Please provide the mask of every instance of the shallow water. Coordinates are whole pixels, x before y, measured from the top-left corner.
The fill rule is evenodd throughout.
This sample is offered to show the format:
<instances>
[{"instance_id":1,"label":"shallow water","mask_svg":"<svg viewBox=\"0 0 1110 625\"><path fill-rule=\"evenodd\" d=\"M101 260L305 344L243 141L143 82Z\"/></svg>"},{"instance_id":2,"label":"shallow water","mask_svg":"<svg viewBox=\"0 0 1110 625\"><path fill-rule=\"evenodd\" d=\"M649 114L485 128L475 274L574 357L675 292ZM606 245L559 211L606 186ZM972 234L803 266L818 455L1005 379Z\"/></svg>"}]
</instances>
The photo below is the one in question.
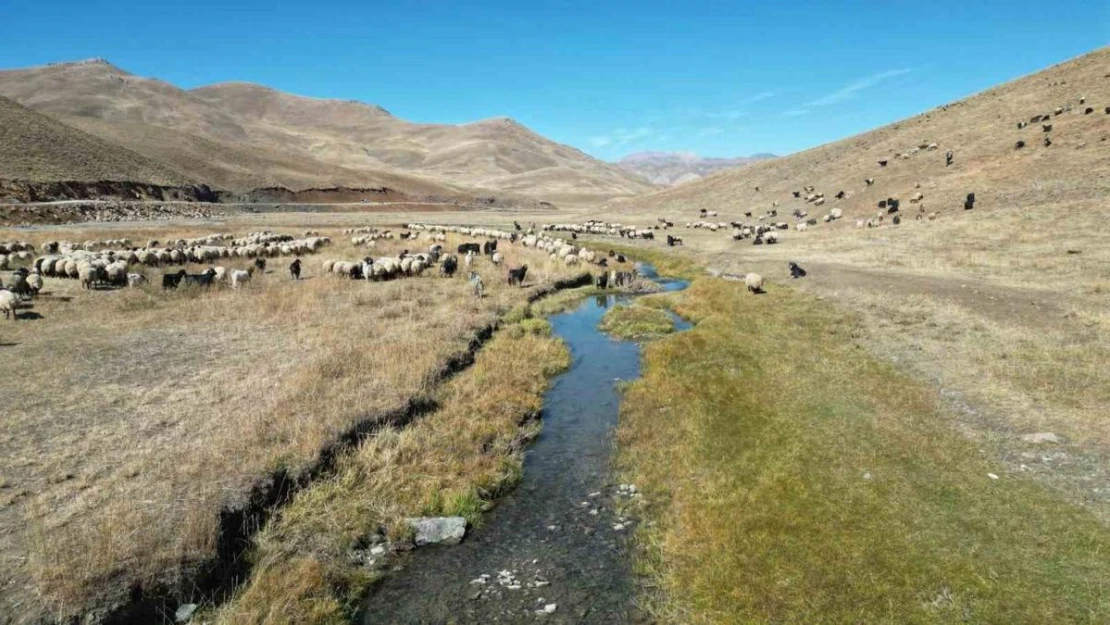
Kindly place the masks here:
<instances>
[{"instance_id":1,"label":"shallow water","mask_svg":"<svg viewBox=\"0 0 1110 625\"><path fill-rule=\"evenodd\" d=\"M362 623L479 623L541 620L553 623L621 623L642 621L632 601L636 589L624 543L628 530L613 529L620 521L612 510L616 489L610 478L612 431L617 423L620 399L617 382L639 377L640 344L610 338L596 329L608 307L632 299L632 295L588 297L574 310L549 317L554 333L566 343L572 354L572 366L556 379L545 397L542 432L526 454L523 480L459 546L421 548L403 560L404 570L392 572L374 590L363 606ZM685 288L686 282L658 278L651 266L643 266L640 274L656 279L667 292ZM513 590L498 584L498 572L508 570L522 587ZM558 606L553 614L536 615L547 603ZM471 584L483 574L491 575L487 584ZM679 331L691 325L675 317Z\"/></svg>"}]
</instances>

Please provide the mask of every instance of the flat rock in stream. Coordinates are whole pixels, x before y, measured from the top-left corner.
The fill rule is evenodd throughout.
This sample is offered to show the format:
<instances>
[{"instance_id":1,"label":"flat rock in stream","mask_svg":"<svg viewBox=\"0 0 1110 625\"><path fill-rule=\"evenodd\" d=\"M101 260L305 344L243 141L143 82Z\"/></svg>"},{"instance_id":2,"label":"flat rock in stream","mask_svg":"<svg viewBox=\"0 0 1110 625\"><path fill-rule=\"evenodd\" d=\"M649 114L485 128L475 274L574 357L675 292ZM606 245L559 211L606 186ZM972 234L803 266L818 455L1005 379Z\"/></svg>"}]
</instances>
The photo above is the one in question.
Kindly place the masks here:
<instances>
[{"instance_id":1,"label":"flat rock in stream","mask_svg":"<svg viewBox=\"0 0 1110 625\"><path fill-rule=\"evenodd\" d=\"M414 543L418 546L433 544L456 545L460 543L465 535L467 523L464 517L456 516L454 517L430 517L410 518L406 520L415 531Z\"/></svg>"}]
</instances>

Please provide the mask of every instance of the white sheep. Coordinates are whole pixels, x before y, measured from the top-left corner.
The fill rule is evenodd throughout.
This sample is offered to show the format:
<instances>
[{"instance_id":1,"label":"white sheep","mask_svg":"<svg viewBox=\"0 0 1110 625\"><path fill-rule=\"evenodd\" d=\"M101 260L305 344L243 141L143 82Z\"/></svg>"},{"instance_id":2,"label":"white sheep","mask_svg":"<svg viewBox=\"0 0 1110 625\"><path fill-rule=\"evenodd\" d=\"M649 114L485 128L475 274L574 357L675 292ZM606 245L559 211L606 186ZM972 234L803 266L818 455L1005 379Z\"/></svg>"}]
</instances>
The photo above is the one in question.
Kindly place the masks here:
<instances>
[{"instance_id":1,"label":"white sheep","mask_svg":"<svg viewBox=\"0 0 1110 625\"><path fill-rule=\"evenodd\" d=\"M40 273L36 270L31 272L27 278L27 283L31 291L32 298L35 298L43 286L43 279Z\"/></svg>"},{"instance_id":2,"label":"white sheep","mask_svg":"<svg viewBox=\"0 0 1110 625\"><path fill-rule=\"evenodd\" d=\"M251 279L251 275L248 271L240 270L235 270L231 272L231 287L237 289L249 283Z\"/></svg>"},{"instance_id":3,"label":"white sheep","mask_svg":"<svg viewBox=\"0 0 1110 625\"><path fill-rule=\"evenodd\" d=\"M130 288L136 288L146 283L146 279L144 275L139 273L128 273L127 276L127 283Z\"/></svg>"},{"instance_id":4,"label":"white sheep","mask_svg":"<svg viewBox=\"0 0 1110 625\"><path fill-rule=\"evenodd\" d=\"M16 312L20 299L18 295L8 290L0 290L0 311L3 311L6 319L10 317L13 321L17 319Z\"/></svg>"},{"instance_id":5,"label":"white sheep","mask_svg":"<svg viewBox=\"0 0 1110 625\"><path fill-rule=\"evenodd\" d=\"M762 292L764 281L761 275L754 273L748 273L745 278L746 289L753 294Z\"/></svg>"},{"instance_id":6,"label":"white sheep","mask_svg":"<svg viewBox=\"0 0 1110 625\"><path fill-rule=\"evenodd\" d=\"M500 266L503 262L503 255L499 252L495 252L491 258L491 262L496 266Z\"/></svg>"}]
</instances>

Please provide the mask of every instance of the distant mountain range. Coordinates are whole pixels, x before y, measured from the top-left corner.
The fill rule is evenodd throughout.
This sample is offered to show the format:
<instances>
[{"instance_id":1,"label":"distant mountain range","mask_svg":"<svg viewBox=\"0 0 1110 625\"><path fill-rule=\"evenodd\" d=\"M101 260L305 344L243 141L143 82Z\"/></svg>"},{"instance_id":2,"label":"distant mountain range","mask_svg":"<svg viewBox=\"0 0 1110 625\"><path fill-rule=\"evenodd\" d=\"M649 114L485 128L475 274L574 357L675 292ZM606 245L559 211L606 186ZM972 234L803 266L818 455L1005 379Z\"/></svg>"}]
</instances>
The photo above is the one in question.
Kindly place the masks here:
<instances>
[{"instance_id":1,"label":"distant mountain range","mask_svg":"<svg viewBox=\"0 0 1110 625\"><path fill-rule=\"evenodd\" d=\"M691 152L665 152L650 151L631 154L616 162L620 168L638 175L657 185L670 187L696 180L719 170L744 166L759 161L776 158L774 154L761 153L746 157L724 158L701 157Z\"/></svg>"},{"instance_id":2,"label":"distant mountain range","mask_svg":"<svg viewBox=\"0 0 1110 625\"><path fill-rule=\"evenodd\" d=\"M359 102L301 97L251 83L225 83L186 90L160 80L136 76L101 59L0 71L0 95L12 101L0 105L3 118L35 120L33 127L0 135L0 179L46 183L62 181L94 182L104 177L138 183L186 182L242 194L257 189L281 188L293 191L342 188L385 188L400 196L456 198L516 198L582 205L655 190L650 183L614 165L593 158L572 147L548 140L509 118L497 118L460 125L414 123L399 119L380 107Z\"/></svg>"}]
</instances>

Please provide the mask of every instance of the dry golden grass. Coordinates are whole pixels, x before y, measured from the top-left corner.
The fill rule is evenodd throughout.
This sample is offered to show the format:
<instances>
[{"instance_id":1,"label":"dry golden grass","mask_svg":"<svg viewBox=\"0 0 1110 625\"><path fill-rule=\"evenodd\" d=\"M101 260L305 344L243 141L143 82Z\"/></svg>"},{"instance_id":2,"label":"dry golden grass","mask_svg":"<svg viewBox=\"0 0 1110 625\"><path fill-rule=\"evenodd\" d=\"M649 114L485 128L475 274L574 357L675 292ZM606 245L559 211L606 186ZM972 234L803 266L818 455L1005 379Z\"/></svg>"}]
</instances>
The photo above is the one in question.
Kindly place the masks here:
<instances>
[{"instance_id":1,"label":"dry golden grass","mask_svg":"<svg viewBox=\"0 0 1110 625\"><path fill-rule=\"evenodd\" d=\"M386 428L341 459L336 474L304 491L258 537L253 557L256 562L253 574L237 598L217 612L216 622L228 624L345 623L367 585L380 573L351 560L351 552L382 527L395 538L405 535L404 516L461 515L476 524L487 503L521 476L523 445L540 427L536 420L549 378L569 364L569 355L543 320L529 319L502 329L478 355L473 366L447 383L435 397L440 408L405 428Z\"/></svg>"},{"instance_id":2,"label":"dry golden grass","mask_svg":"<svg viewBox=\"0 0 1110 625\"><path fill-rule=\"evenodd\" d=\"M42 317L3 324L0 372L8 381L0 391L0 401L10 407L0 439L5 506L0 507L3 601L33 617L35 595L55 615L71 614L135 581L148 582L169 570L213 556L217 514L222 507L242 503L250 486L260 477L282 468L295 476L311 464L321 450L355 425L404 408L411 399L433 394L439 370L450 357L463 352L474 335L526 298L528 289L509 289L500 270L481 258L474 268L485 278L486 298L475 300L465 278L441 279L435 273L381 284L319 276L323 259L384 255L426 244L406 241L379 242L372 251L349 248L338 233L326 231L340 242L305 260L305 281L293 282L284 271L289 259L272 259L271 271L240 291L222 288L164 293L157 287L116 291L83 292L75 280L48 279L34 311ZM566 274L566 267L532 251L508 247L505 264L529 262L528 285L541 284ZM114 227L102 231L139 240L212 232L210 227L130 233ZM102 232L49 230L32 233L33 240L98 238ZM28 238L23 231L0 238Z\"/></svg>"}]
</instances>

